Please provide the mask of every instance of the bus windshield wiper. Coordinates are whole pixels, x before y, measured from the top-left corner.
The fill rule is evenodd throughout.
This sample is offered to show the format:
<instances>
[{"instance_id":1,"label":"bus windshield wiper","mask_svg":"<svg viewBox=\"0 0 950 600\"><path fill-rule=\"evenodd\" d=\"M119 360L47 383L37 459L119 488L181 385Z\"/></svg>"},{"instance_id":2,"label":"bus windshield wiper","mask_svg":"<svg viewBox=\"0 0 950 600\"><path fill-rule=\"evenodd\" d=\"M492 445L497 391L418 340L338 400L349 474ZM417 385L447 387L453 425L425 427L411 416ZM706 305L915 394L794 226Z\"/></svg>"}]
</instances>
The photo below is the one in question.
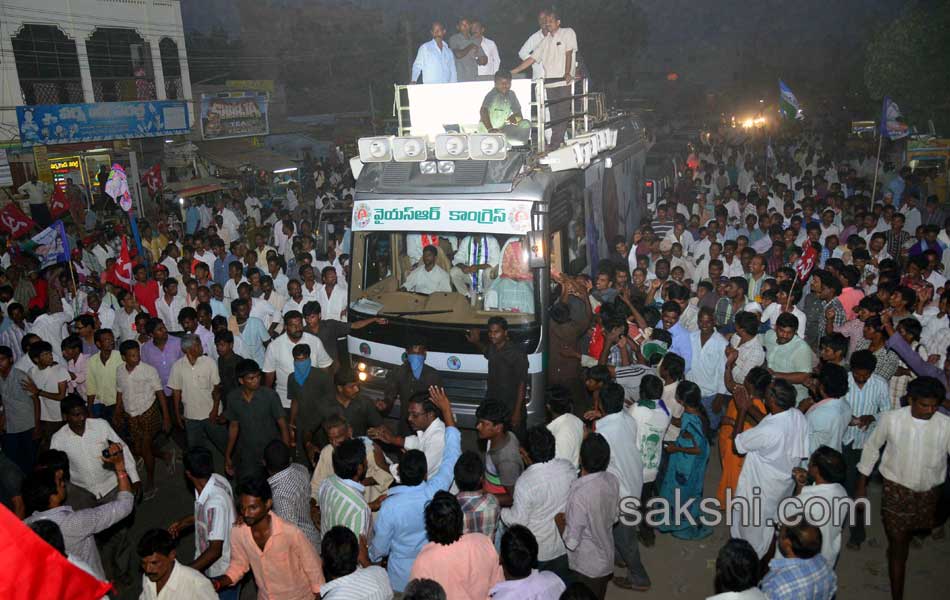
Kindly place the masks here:
<instances>
[{"instance_id":1,"label":"bus windshield wiper","mask_svg":"<svg viewBox=\"0 0 950 600\"><path fill-rule=\"evenodd\" d=\"M452 310L424 310L422 311L413 311L391 312L384 312L379 314L398 317L420 315L426 315L449 314L455 312Z\"/></svg>"}]
</instances>

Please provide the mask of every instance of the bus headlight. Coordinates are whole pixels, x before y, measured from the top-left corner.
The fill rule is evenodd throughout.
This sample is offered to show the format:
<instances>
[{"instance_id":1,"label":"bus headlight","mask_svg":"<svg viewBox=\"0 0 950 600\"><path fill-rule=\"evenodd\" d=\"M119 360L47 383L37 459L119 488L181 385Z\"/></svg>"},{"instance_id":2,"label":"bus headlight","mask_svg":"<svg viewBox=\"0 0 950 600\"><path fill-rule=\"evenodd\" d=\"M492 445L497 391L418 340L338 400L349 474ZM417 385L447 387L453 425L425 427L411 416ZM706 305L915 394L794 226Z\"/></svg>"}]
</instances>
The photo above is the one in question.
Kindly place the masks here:
<instances>
[{"instance_id":1,"label":"bus headlight","mask_svg":"<svg viewBox=\"0 0 950 600\"><path fill-rule=\"evenodd\" d=\"M358 373L358 380L361 382L365 382L368 378L368 376L366 372L362 371Z\"/></svg>"},{"instance_id":2,"label":"bus headlight","mask_svg":"<svg viewBox=\"0 0 950 600\"><path fill-rule=\"evenodd\" d=\"M357 365L357 369L362 372L366 371L367 367L366 363L360 361Z\"/></svg>"},{"instance_id":3,"label":"bus headlight","mask_svg":"<svg viewBox=\"0 0 950 600\"><path fill-rule=\"evenodd\" d=\"M389 371L389 369L383 367L375 366L369 366L368 371L369 375L374 378L387 378Z\"/></svg>"}]
</instances>

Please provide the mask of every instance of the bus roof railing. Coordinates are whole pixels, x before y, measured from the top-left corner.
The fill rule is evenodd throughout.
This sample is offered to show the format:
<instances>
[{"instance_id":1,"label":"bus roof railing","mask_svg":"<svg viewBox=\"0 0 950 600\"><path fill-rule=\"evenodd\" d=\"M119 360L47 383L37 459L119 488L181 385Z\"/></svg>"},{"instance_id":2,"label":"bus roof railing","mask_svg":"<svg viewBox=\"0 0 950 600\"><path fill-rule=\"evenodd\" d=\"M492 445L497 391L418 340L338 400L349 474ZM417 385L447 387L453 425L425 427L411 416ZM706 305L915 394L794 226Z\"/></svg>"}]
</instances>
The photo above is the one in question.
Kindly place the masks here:
<instances>
[{"instance_id":1,"label":"bus roof railing","mask_svg":"<svg viewBox=\"0 0 950 600\"><path fill-rule=\"evenodd\" d=\"M530 114L531 132L531 147L535 153L545 153L547 142L545 133L550 131L550 127L566 121L570 123L570 134L572 138L588 133L594 126L608 117L603 93L589 91L589 79L575 79L570 85L573 93L563 99L548 101L543 79L530 82ZM420 84L402 85L396 84L395 89L393 111L398 124L397 135L402 136L420 134L413 127L413 107L410 102L410 89ZM443 110L448 106L453 106L452 98L460 91L464 91L461 86L491 89L493 82L467 82L459 84L438 84L438 92L444 92L444 101L439 104ZM422 133L430 135L438 128L446 125L457 126L479 121L479 114L471 114L471 107L466 107L463 114L443 116L445 123L427 124L428 131ZM548 119L548 108L553 104L570 101L571 105L570 115L556 120ZM524 93L524 84L517 83L526 80L516 79L512 84ZM415 118L419 121L430 116L417 112ZM469 86L470 83L489 84L478 86ZM417 107L421 110L429 107Z\"/></svg>"}]
</instances>

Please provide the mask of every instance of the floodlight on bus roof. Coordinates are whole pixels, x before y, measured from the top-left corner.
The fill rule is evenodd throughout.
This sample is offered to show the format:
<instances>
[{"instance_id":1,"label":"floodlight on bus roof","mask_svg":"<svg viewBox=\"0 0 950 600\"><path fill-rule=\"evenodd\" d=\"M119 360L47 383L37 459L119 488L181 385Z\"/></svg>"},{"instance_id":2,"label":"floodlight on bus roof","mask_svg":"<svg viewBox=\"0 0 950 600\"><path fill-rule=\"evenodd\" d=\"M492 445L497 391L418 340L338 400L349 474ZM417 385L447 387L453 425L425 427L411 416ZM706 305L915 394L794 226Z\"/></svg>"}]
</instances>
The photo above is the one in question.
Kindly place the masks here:
<instances>
[{"instance_id":1,"label":"floodlight on bus roof","mask_svg":"<svg viewBox=\"0 0 950 600\"><path fill-rule=\"evenodd\" d=\"M469 134L469 150L472 159L479 160L504 160L507 156L507 142L504 134Z\"/></svg>"},{"instance_id":2,"label":"floodlight on bus roof","mask_svg":"<svg viewBox=\"0 0 950 600\"><path fill-rule=\"evenodd\" d=\"M392 136L380 136L374 137L359 138L358 142L358 148L361 161L365 163L378 162L389 162L393 160L392 141Z\"/></svg>"},{"instance_id":3,"label":"floodlight on bus roof","mask_svg":"<svg viewBox=\"0 0 950 600\"><path fill-rule=\"evenodd\" d=\"M405 136L403 137L396 137L392 139L392 152L394 160L398 162L419 162L426 161L428 156L427 138L423 137Z\"/></svg>"},{"instance_id":4,"label":"floodlight on bus roof","mask_svg":"<svg viewBox=\"0 0 950 600\"><path fill-rule=\"evenodd\" d=\"M540 163L548 166L552 172L586 168L590 163L592 152L591 144L588 142L583 142L579 141L548 153L546 156L540 159Z\"/></svg>"},{"instance_id":5,"label":"floodlight on bus roof","mask_svg":"<svg viewBox=\"0 0 950 600\"><path fill-rule=\"evenodd\" d=\"M470 158L469 145L469 140L467 136L463 134L438 134L435 139L435 155L438 160L462 160Z\"/></svg>"}]
</instances>

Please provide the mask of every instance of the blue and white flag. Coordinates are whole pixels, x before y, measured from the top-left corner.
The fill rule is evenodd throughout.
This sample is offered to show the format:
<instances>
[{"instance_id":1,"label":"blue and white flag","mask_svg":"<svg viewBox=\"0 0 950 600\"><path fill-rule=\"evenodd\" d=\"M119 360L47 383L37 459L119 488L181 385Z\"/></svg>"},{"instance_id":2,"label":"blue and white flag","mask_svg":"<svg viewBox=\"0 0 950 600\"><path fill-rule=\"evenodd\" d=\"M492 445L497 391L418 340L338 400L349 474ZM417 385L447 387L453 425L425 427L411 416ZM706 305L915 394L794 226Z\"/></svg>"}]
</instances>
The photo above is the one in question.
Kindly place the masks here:
<instances>
[{"instance_id":1,"label":"blue and white flag","mask_svg":"<svg viewBox=\"0 0 950 600\"><path fill-rule=\"evenodd\" d=\"M788 86L781 80L779 80L780 92L780 106L779 111L785 119L792 118L800 120L804 118L799 102L794 94Z\"/></svg>"},{"instance_id":2,"label":"blue and white flag","mask_svg":"<svg viewBox=\"0 0 950 600\"><path fill-rule=\"evenodd\" d=\"M43 230L22 245L24 251L34 255L40 261L40 270L54 264L69 261L70 247L62 220L58 220L49 227Z\"/></svg>"},{"instance_id":3,"label":"blue and white flag","mask_svg":"<svg viewBox=\"0 0 950 600\"><path fill-rule=\"evenodd\" d=\"M907 124L903 122L903 117L897 104L885 95L883 102L881 122L881 135L893 140L900 139L909 135L909 128Z\"/></svg>"}]
</instances>

